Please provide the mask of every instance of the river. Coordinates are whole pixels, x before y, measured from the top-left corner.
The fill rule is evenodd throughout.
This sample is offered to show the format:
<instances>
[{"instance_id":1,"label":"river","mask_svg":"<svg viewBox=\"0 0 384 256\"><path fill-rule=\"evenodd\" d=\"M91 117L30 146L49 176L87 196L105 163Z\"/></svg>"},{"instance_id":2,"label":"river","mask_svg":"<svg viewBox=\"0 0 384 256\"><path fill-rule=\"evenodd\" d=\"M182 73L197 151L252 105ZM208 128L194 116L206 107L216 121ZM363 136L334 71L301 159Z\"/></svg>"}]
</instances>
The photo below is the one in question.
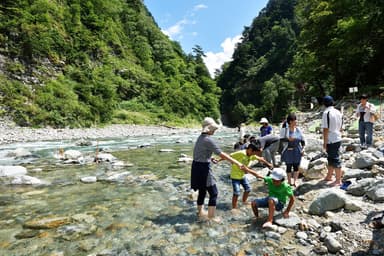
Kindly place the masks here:
<instances>
[{"instance_id":1,"label":"river","mask_svg":"<svg viewBox=\"0 0 384 256\"><path fill-rule=\"evenodd\" d=\"M168 136L144 136L93 141L91 146L76 146L75 141L56 141L10 144L0 146L0 165L21 165L27 168L29 175L45 181L46 185L35 186L25 185L0 185L0 255L232 255L243 252L247 255L260 255L273 252L278 245L272 239L268 242L253 221L251 210L244 205L236 215L231 214L230 208L232 191L229 176L229 165L225 163L214 166L220 192L219 196L218 213L224 219L222 224L212 225L197 221L195 201L189 187L190 162L177 162L182 155L191 156L194 142L198 135L198 131ZM109 163L64 164L54 156L60 148L66 150L73 149L81 151L85 155L94 155L97 151L106 150L126 165L117 167ZM214 137L225 151L229 152L238 135L235 130L217 132ZM19 148L30 150L34 158L16 160L6 156L13 150ZM79 180L87 176L98 177L98 182L84 183ZM111 181L106 178L115 173L123 174L123 178ZM52 223L48 227L30 223Z\"/></svg>"}]
</instances>

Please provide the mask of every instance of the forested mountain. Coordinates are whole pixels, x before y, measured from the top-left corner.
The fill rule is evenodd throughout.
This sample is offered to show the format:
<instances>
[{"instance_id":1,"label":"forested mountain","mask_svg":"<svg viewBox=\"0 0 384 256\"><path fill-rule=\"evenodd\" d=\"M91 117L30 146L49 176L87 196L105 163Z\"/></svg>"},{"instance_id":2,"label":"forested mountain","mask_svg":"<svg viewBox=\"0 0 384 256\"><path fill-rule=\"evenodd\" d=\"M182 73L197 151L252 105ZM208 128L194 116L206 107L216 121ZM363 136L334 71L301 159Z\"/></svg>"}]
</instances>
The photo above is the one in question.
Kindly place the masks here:
<instances>
[{"instance_id":1,"label":"forested mountain","mask_svg":"<svg viewBox=\"0 0 384 256\"><path fill-rule=\"evenodd\" d=\"M272 117L275 120L285 114L282 110L287 108L287 99L290 98L294 90L293 86L282 78L287 70L291 66L296 47L296 38L298 34L298 27L294 15L294 8L297 0L270 0L268 4L254 20L251 26L244 29L242 42L238 44L233 56L233 61L227 63L217 80L219 87L223 89L222 103L221 101L222 112L227 114L227 121L232 124L237 124L264 116Z\"/></svg>"},{"instance_id":2,"label":"forested mountain","mask_svg":"<svg viewBox=\"0 0 384 256\"><path fill-rule=\"evenodd\" d=\"M326 94L331 94L337 99L349 95L349 87L358 87L359 93L365 92L375 96L383 89L384 83L384 2L368 0L355 1L337 0L270 0L268 4L254 20L250 27L246 27L243 32L243 41L238 45L231 62L225 64L222 72L217 78L217 82L223 91L221 102L221 112L225 115L227 123L234 125L244 122L259 120L261 116L266 116L277 122L289 112L296 109L313 97L320 98Z\"/></svg>"},{"instance_id":3,"label":"forested mountain","mask_svg":"<svg viewBox=\"0 0 384 256\"><path fill-rule=\"evenodd\" d=\"M384 86L384 2L379 0L271 0L259 14L255 13L255 18L250 26L244 28L242 42L237 45L231 62L226 63L213 81L203 61L204 53L202 47L196 46L192 54L185 54L179 44L163 34L141 0L2 0L0 4L0 115L10 115L18 124L37 126L48 125L56 127L71 126L88 126L109 123L144 123L185 124L194 122L206 116L217 118L221 115L225 124L231 125L258 120L264 115L274 122L280 121L287 113L303 106L313 97L320 98L326 94L331 94L337 99L349 95L349 87L358 87L359 91L377 95Z\"/></svg>"},{"instance_id":4,"label":"forested mountain","mask_svg":"<svg viewBox=\"0 0 384 256\"><path fill-rule=\"evenodd\" d=\"M141 0L2 0L0 6L0 115L10 115L19 125L48 125L56 127L71 126L88 126L112 122L127 123L156 123L171 122L186 123L192 120L199 120L205 116L219 117L219 100L220 90L212 79L202 59L203 49L197 46L193 54L185 55L179 44L170 40L160 30Z\"/></svg>"},{"instance_id":5,"label":"forested mountain","mask_svg":"<svg viewBox=\"0 0 384 256\"><path fill-rule=\"evenodd\" d=\"M322 1L318 0L305 1L300 0L297 9L296 14L300 24L301 31L298 41L298 49L294 58L294 63L287 75L291 80L305 84L307 94L318 96L331 92L335 96L339 98L349 93L348 87L358 87L360 92L367 92L373 96L378 94L380 90L384 85L384 1L376 0L361 0L357 1L335 0Z\"/></svg>"}]
</instances>

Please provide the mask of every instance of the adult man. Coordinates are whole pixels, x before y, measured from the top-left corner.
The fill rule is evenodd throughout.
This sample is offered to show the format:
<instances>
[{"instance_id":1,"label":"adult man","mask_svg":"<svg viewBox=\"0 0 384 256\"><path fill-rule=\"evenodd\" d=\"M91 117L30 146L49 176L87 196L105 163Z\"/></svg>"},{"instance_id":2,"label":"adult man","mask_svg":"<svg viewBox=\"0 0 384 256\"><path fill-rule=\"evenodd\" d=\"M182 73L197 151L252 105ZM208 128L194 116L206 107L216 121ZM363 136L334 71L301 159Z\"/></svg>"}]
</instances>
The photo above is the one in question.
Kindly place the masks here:
<instances>
[{"instance_id":1,"label":"adult man","mask_svg":"<svg viewBox=\"0 0 384 256\"><path fill-rule=\"evenodd\" d=\"M341 112L334 107L334 99L330 96L325 96L323 99L323 103L326 108L323 113L322 118L321 126L323 130L323 149L327 152L327 156L328 164L327 166L328 172L324 180L327 181L332 181L333 173L335 171L336 180L330 185L337 186L341 185L341 179L342 173L341 166L341 162L339 150L341 145L342 117Z\"/></svg>"},{"instance_id":2,"label":"adult man","mask_svg":"<svg viewBox=\"0 0 384 256\"><path fill-rule=\"evenodd\" d=\"M273 166L277 166L276 165L275 155L279 147L280 137L272 134L270 134L265 136L257 138L256 143L257 144L259 144L262 151L262 155L265 159L267 161L270 163L273 163Z\"/></svg>"},{"instance_id":3,"label":"adult man","mask_svg":"<svg viewBox=\"0 0 384 256\"><path fill-rule=\"evenodd\" d=\"M373 122L374 122L371 117L376 111L375 105L368 102L368 97L365 93L360 96L360 103L357 107L356 112L356 116L359 117L359 130L360 144L362 148L364 148L372 146L373 142Z\"/></svg>"}]
</instances>

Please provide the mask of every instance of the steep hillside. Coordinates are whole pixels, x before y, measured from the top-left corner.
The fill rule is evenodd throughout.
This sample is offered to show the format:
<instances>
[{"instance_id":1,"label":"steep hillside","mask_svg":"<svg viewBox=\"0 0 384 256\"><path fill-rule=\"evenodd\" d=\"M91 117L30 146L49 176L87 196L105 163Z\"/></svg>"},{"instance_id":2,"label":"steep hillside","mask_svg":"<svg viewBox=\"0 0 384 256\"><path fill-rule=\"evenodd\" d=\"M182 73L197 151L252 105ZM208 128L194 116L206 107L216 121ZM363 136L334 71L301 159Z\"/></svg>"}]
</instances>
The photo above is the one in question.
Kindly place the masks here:
<instances>
[{"instance_id":1,"label":"steep hillside","mask_svg":"<svg viewBox=\"0 0 384 256\"><path fill-rule=\"evenodd\" d=\"M202 60L202 51L196 51L192 54L186 56L177 42L170 41L160 30L141 0L4 0L0 5L0 114L11 116L19 125L34 126L72 127L98 125L112 122L119 123L186 123L192 120L197 120L207 115L219 117L218 97L220 90L211 79L208 71Z\"/></svg>"},{"instance_id":2,"label":"steep hillside","mask_svg":"<svg viewBox=\"0 0 384 256\"><path fill-rule=\"evenodd\" d=\"M295 18L294 11L297 0L270 0L267 5L253 21L250 27L246 27L243 32L243 40L238 46L233 55L233 60L225 65L221 74L218 78L218 85L222 88L223 92L221 107L221 111L226 114L227 123L235 125L252 120L260 120L261 117L266 116L272 121L277 122L285 115L288 108L287 99L291 98L295 88L292 84L287 82L282 78L287 70L291 66L296 49L296 38L299 32L298 26Z\"/></svg>"},{"instance_id":3,"label":"steep hillside","mask_svg":"<svg viewBox=\"0 0 384 256\"><path fill-rule=\"evenodd\" d=\"M236 49L232 61L225 64L223 71L217 79L218 85L222 90L221 111L226 117L226 123L237 125L243 122L252 122L265 116L274 122L279 122L289 112L308 107L318 99L322 99L325 95L330 94L338 100L342 98L352 98L350 87L358 87L358 93L366 93L372 97L377 97L384 91L384 14L384 2L367 0L355 1L313 0L270 0L267 5L254 20L250 27L246 27L243 32L243 40Z\"/></svg>"}]
</instances>

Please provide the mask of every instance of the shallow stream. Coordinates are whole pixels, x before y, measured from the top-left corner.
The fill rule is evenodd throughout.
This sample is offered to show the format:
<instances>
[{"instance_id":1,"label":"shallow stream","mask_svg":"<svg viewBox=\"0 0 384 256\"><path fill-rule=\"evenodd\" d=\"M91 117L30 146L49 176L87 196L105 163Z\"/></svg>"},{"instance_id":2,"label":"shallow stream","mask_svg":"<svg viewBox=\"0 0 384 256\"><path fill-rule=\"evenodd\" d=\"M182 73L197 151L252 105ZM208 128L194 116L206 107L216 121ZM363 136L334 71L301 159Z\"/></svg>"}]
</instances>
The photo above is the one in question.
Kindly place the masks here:
<instances>
[{"instance_id":1,"label":"shallow stream","mask_svg":"<svg viewBox=\"0 0 384 256\"><path fill-rule=\"evenodd\" d=\"M39 186L22 185L14 186L4 184L0 186L0 255L233 255L241 252L250 255L262 255L279 246L272 240L266 243L263 236L252 221L251 210L245 206L235 216L230 213L230 203L232 191L229 179L229 165L225 163L214 166L220 192L219 197L218 214L224 217L223 224L209 225L205 222L199 222L196 217L195 201L189 187L190 162L177 162L183 153L191 158L194 141L200 133L196 131L188 134L177 134L170 136L118 138L93 142L92 146L81 147L75 145L75 141L38 142L6 145L0 146L0 165L21 165L27 168L28 175L47 181L49 185ZM63 150L75 149L92 156L97 150L106 149L119 160L130 164L116 169L110 163L64 164L53 157L61 147ZM215 133L215 138L225 151L230 152L238 136L235 130ZM80 178L88 176L102 177L112 172L127 173L124 179L116 182L107 182L100 180L93 183L81 183ZM28 149L36 157L32 159L15 160L6 156L9 152L18 148ZM30 225L31 222L50 222L53 226L46 227Z\"/></svg>"}]
</instances>

